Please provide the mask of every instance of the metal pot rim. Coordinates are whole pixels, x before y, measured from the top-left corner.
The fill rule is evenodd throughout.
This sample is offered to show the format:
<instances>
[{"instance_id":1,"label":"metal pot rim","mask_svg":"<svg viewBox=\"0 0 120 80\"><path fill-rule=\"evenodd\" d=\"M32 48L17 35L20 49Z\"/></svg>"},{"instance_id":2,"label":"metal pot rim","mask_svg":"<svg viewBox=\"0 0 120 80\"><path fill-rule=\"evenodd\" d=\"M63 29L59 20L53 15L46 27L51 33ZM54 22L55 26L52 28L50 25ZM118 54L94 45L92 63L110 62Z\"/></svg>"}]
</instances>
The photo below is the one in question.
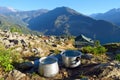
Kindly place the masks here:
<instances>
[{"instance_id":1,"label":"metal pot rim","mask_svg":"<svg viewBox=\"0 0 120 80\"><path fill-rule=\"evenodd\" d=\"M39 60L40 64L45 65L47 65L50 64L48 65L53 64L59 61L58 60L57 58L52 56L47 56L49 57L41 57ZM51 63L45 64L41 61L47 58L50 58L56 61L52 62L54 63Z\"/></svg>"},{"instance_id":2,"label":"metal pot rim","mask_svg":"<svg viewBox=\"0 0 120 80\"><path fill-rule=\"evenodd\" d=\"M75 51L79 53L79 55L77 56L67 56L63 54L68 50L65 50L60 53L61 55L62 56L70 58L79 57L81 57L82 53L78 51ZM74 51L74 50L73 49L73 51Z\"/></svg>"}]
</instances>

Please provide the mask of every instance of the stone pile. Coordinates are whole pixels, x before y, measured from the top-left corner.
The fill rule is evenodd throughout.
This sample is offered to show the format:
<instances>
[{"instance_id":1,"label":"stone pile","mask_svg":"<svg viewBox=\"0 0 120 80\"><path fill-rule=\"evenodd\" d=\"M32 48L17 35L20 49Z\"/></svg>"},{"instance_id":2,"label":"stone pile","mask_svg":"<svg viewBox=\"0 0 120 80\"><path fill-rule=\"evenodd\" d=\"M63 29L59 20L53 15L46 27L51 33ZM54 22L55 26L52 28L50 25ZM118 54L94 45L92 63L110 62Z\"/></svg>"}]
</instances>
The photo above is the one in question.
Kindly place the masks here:
<instances>
[{"instance_id":1,"label":"stone pile","mask_svg":"<svg viewBox=\"0 0 120 80\"><path fill-rule=\"evenodd\" d=\"M18 34L17 32L13 33L10 33L12 32L6 30L4 31L0 30L0 42L2 42L5 46L5 48L14 48L14 50L18 51L20 53L25 55L26 54L32 54L41 56L45 56L49 54L50 51L49 50L61 49L58 47L61 47L66 48L67 44L65 47L65 43L67 39L68 40L67 38L63 38L54 36L48 36L40 35L36 36L38 35L23 34Z\"/></svg>"}]
</instances>

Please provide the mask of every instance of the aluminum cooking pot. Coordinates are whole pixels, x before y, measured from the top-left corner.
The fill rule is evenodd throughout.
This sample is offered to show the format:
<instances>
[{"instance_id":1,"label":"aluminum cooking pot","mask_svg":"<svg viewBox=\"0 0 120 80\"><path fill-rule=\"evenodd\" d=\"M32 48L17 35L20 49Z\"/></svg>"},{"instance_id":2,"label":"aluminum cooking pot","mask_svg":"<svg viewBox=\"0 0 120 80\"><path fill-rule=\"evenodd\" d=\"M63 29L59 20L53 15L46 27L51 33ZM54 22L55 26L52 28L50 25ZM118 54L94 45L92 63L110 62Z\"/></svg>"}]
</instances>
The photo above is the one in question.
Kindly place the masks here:
<instances>
[{"instance_id":1,"label":"aluminum cooking pot","mask_svg":"<svg viewBox=\"0 0 120 80\"><path fill-rule=\"evenodd\" d=\"M39 67L38 71L40 74L41 75L47 77L53 77L59 72L59 68L57 60L57 58L49 56L50 57L44 57L40 58L39 63Z\"/></svg>"},{"instance_id":2,"label":"aluminum cooking pot","mask_svg":"<svg viewBox=\"0 0 120 80\"><path fill-rule=\"evenodd\" d=\"M74 50L67 50L62 52L61 51L62 61L64 66L70 68L74 68L80 65L81 63L81 61L80 61L82 53L80 51Z\"/></svg>"}]
</instances>

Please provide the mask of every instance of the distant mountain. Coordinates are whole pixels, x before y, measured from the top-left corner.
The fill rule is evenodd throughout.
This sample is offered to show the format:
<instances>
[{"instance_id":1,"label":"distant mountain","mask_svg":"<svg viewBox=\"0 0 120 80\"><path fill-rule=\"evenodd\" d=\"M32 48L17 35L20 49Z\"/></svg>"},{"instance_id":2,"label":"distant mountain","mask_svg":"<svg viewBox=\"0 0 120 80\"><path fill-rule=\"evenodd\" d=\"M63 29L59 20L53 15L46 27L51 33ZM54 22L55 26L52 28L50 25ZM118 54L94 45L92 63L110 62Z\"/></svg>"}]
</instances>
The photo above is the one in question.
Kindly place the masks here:
<instances>
[{"instance_id":1,"label":"distant mountain","mask_svg":"<svg viewBox=\"0 0 120 80\"><path fill-rule=\"evenodd\" d=\"M41 15L48 12L50 10L44 9L38 9L40 10L35 10L27 11L23 11L16 13L15 13L18 18L19 15L20 19L22 15L22 20L26 22L27 22L31 19L33 18Z\"/></svg>"},{"instance_id":2,"label":"distant mountain","mask_svg":"<svg viewBox=\"0 0 120 80\"><path fill-rule=\"evenodd\" d=\"M22 26L27 26L28 25L27 22L28 21L32 18L38 16L47 12L49 11L46 9L33 10L29 11L22 11L11 8L7 7L0 7L0 14L1 14L7 17L7 20L10 22L21 25Z\"/></svg>"},{"instance_id":3,"label":"distant mountain","mask_svg":"<svg viewBox=\"0 0 120 80\"><path fill-rule=\"evenodd\" d=\"M102 20L96 20L82 14L74 10L67 7L59 7L57 8L52 10L44 14L31 19L28 23L29 25L28 27L33 30L35 30L43 32L47 35L65 35L63 34L71 35L69 34L73 35L78 36L76 35L83 34L89 36L89 37L94 38L94 36L96 36L95 38L100 40L102 43L111 42L120 41L120 36L119 38L120 30L119 26L117 26L109 22Z\"/></svg>"},{"instance_id":4,"label":"distant mountain","mask_svg":"<svg viewBox=\"0 0 120 80\"><path fill-rule=\"evenodd\" d=\"M7 8L7 11L5 8L0 9L0 28L9 28L15 26L15 27L23 30L24 32L29 31L28 27L29 28L32 30L36 30L37 31L42 32L46 35L73 35L77 36L81 34L85 34L84 35L92 38L93 39L97 39L101 41L102 43L115 42L120 42L120 36L119 38L120 31L120 27L115 25L115 24L108 22L104 20L97 20L80 13L70 8L66 7L59 7L54 9L49 11L49 10L44 9L28 11L24 11L16 10L11 8ZM114 10L112 11L110 11L110 13L114 12ZM95 16L99 14L94 15Z\"/></svg>"},{"instance_id":5,"label":"distant mountain","mask_svg":"<svg viewBox=\"0 0 120 80\"><path fill-rule=\"evenodd\" d=\"M114 9L112 9L104 13L99 13L90 15L91 17L96 19L99 20L104 20L109 21L115 24L120 26L120 8L116 9L115 7Z\"/></svg>"},{"instance_id":6,"label":"distant mountain","mask_svg":"<svg viewBox=\"0 0 120 80\"><path fill-rule=\"evenodd\" d=\"M31 29L41 31L45 31L45 34L50 35L50 34L53 35L57 35L68 34L72 32L73 35L79 35L81 32L76 28L79 28L81 25L81 30L82 28L84 29L85 26L86 28L85 24L86 25L90 26L95 20L89 17L79 13L74 10L67 7L59 7L55 9L50 11L47 13L34 18L30 20L28 24L30 25L28 27ZM70 30L72 31L67 31ZM82 26L84 25L84 27ZM76 31L77 30L79 31Z\"/></svg>"},{"instance_id":7,"label":"distant mountain","mask_svg":"<svg viewBox=\"0 0 120 80\"><path fill-rule=\"evenodd\" d=\"M6 16L2 15L0 15L0 29L5 30L10 30L14 28L14 32L16 28L17 32L18 30L23 33L30 33L31 32L27 27L19 25L20 24L15 24L11 22L9 22L9 20Z\"/></svg>"},{"instance_id":8,"label":"distant mountain","mask_svg":"<svg viewBox=\"0 0 120 80\"><path fill-rule=\"evenodd\" d=\"M17 12L17 10L10 7L0 7L0 14L3 13L1 14L6 13Z\"/></svg>"},{"instance_id":9,"label":"distant mountain","mask_svg":"<svg viewBox=\"0 0 120 80\"><path fill-rule=\"evenodd\" d=\"M21 30L23 33L34 33L35 34L40 32L38 32L29 30L27 26L27 24L28 26L27 21L31 20L30 19L43 14L49 11L46 9L33 10L29 11L23 11L17 10L13 8L7 7L0 7L0 29L4 29L2 30L14 28Z\"/></svg>"}]
</instances>

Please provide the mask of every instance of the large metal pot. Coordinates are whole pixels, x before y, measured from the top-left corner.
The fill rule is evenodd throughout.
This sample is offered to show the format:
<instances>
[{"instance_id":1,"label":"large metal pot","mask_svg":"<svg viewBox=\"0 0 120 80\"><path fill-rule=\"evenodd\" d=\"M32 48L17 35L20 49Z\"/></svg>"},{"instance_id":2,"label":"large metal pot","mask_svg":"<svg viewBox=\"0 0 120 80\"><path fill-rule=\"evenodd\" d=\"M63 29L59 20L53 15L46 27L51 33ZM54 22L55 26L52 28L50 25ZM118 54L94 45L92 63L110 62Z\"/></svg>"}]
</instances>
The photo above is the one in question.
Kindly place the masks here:
<instances>
[{"instance_id":1,"label":"large metal pot","mask_svg":"<svg viewBox=\"0 0 120 80\"><path fill-rule=\"evenodd\" d=\"M59 72L59 68L57 60L55 57L42 57L44 58L40 58L39 63L39 67L38 71L40 74L41 75L47 77L53 77Z\"/></svg>"},{"instance_id":2,"label":"large metal pot","mask_svg":"<svg viewBox=\"0 0 120 80\"><path fill-rule=\"evenodd\" d=\"M62 60L62 61L65 67L72 68L74 68L80 65L81 63L81 61L80 61L82 53L80 51L72 50L68 50L61 52Z\"/></svg>"}]
</instances>

